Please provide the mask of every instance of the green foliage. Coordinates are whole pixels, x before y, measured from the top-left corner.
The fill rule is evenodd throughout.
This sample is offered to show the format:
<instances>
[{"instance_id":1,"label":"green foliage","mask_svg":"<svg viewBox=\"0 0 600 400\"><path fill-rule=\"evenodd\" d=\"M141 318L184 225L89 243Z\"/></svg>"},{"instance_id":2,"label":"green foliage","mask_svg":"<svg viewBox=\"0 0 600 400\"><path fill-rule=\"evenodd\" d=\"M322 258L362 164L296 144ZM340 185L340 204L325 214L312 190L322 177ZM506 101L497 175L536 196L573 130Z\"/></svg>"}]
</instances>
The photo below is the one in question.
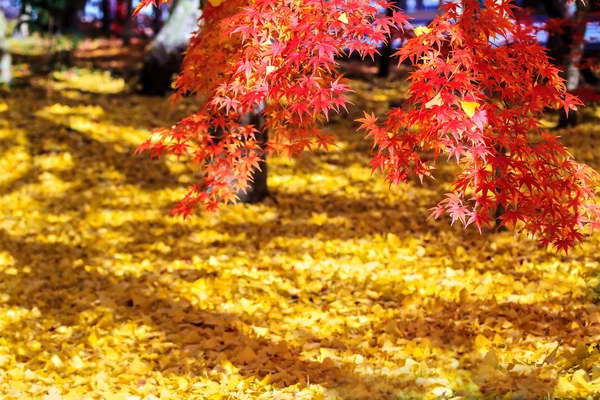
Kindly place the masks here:
<instances>
[{"instance_id":1,"label":"green foliage","mask_svg":"<svg viewBox=\"0 0 600 400\"><path fill-rule=\"evenodd\" d=\"M43 10L50 13L62 11L69 7L71 2L64 0L25 0L23 5L28 5L34 10L38 11Z\"/></svg>"},{"instance_id":2,"label":"green foliage","mask_svg":"<svg viewBox=\"0 0 600 400\"><path fill-rule=\"evenodd\" d=\"M82 9L85 5L85 0L23 0L22 6L24 11L23 14L27 16L27 22L20 21L19 23L28 23L31 31L37 31L42 32L54 29L60 21L64 23L66 18L71 15L72 11Z\"/></svg>"}]
</instances>

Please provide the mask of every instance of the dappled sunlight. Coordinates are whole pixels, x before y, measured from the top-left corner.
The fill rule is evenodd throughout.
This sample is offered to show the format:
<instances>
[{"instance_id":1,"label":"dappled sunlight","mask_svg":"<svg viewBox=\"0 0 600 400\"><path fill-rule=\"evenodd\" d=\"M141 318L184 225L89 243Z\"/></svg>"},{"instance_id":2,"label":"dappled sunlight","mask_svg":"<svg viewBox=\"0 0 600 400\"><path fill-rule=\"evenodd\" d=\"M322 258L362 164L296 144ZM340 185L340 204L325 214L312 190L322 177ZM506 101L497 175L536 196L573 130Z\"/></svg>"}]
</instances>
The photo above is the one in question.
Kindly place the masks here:
<instances>
[{"instance_id":1,"label":"dappled sunlight","mask_svg":"<svg viewBox=\"0 0 600 400\"><path fill-rule=\"evenodd\" d=\"M39 86L56 91L69 90L76 90L89 93L104 94L115 94L125 91L126 84L123 78L114 78L108 71L90 70L83 68L71 68L63 71L54 71L49 79L43 79L38 82Z\"/></svg>"},{"instance_id":2,"label":"dappled sunlight","mask_svg":"<svg viewBox=\"0 0 600 400\"><path fill-rule=\"evenodd\" d=\"M102 107L98 106L84 106L70 107L66 105L56 104L52 106L44 108L37 113L39 117L44 118L78 132L88 135L92 139L104 142L114 143L116 150L121 152L125 150L122 145L133 146L138 146L148 137L149 132L145 130L139 130L129 126L117 126L105 123L101 120L105 113Z\"/></svg>"},{"instance_id":3,"label":"dappled sunlight","mask_svg":"<svg viewBox=\"0 0 600 400\"><path fill-rule=\"evenodd\" d=\"M8 39L8 44L11 52L23 55L46 55L54 51L58 52L63 51L68 51L74 48L74 43L73 39L65 36L41 35L36 32L26 37L18 36L13 36Z\"/></svg>"},{"instance_id":4,"label":"dappled sunlight","mask_svg":"<svg viewBox=\"0 0 600 400\"><path fill-rule=\"evenodd\" d=\"M4 105L0 119L0 168L2 172L0 175L0 188L15 182L24 177L32 167L33 160L27 149L27 140L24 130L13 128L3 115L9 111L9 106L3 102L0 106Z\"/></svg>"},{"instance_id":5,"label":"dappled sunlight","mask_svg":"<svg viewBox=\"0 0 600 400\"><path fill-rule=\"evenodd\" d=\"M362 104L367 103L367 106L376 107L378 104L385 103L397 106L399 104L407 98L408 82L401 79L389 80L381 79L374 85L371 81L371 83L359 80L352 80L351 86L356 92L352 93L348 96L351 101Z\"/></svg>"},{"instance_id":6,"label":"dappled sunlight","mask_svg":"<svg viewBox=\"0 0 600 400\"><path fill-rule=\"evenodd\" d=\"M483 234L426 218L439 198L441 182L413 183L390 189L368 167L370 145L353 131L352 121L338 121L331 125L343 145L331 153L306 154L291 161L275 157L269 167L269 184L277 200L255 205L232 204L213 214L199 214L184 221L168 214L194 177L191 171L170 160L154 161L133 157L133 150L147 135L153 123L167 125L169 116L156 114L148 100L133 96L79 104L73 99L49 97L18 109L20 91L8 98L0 131L2 181L0 189L0 392L19 398L40 398L54 390L71 400L85 395L113 399L151 395L166 399L197 398L291 398L395 399L478 398L489 395L543 397L594 396L600 391L599 352L592 346L600 341L600 310L591 301L598 283L600 236L592 236L566 257L546 252L529 239L486 228ZM569 136L577 151L586 153L585 141ZM453 166L441 167L438 173L453 174ZM118 115L121 109L135 109L135 115Z\"/></svg>"},{"instance_id":7,"label":"dappled sunlight","mask_svg":"<svg viewBox=\"0 0 600 400\"><path fill-rule=\"evenodd\" d=\"M16 181L26 175L30 168L32 160L25 147L20 145L14 145L6 148L2 150L2 154L0 156L0 167L4 171L0 177L0 185L6 185Z\"/></svg>"}]
</instances>

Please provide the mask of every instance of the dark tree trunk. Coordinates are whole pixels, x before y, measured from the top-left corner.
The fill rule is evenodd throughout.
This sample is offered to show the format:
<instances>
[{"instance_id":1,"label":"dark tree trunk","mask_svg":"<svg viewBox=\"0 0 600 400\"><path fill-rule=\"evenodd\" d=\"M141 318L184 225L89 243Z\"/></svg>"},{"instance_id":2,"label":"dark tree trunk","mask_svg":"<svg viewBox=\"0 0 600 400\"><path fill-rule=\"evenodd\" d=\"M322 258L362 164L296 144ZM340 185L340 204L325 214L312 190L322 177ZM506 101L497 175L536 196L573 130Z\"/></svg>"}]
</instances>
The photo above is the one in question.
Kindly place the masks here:
<instances>
[{"instance_id":1,"label":"dark tree trunk","mask_svg":"<svg viewBox=\"0 0 600 400\"><path fill-rule=\"evenodd\" d=\"M141 76L141 94L162 96L171 91L172 76L179 72L183 58L182 52L187 48L189 39L194 31L198 29L197 21L201 14L198 0L178 0L174 5L168 20L146 50Z\"/></svg>"},{"instance_id":2,"label":"dark tree trunk","mask_svg":"<svg viewBox=\"0 0 600 400\"><path fill-rule=\"evenodd\" d=\"M59 27L60 33L70 33L78 30L78 14L81 8L77 7L67 7L64 11L61 17L61 23Z\"/></svg>"},{"instance_id":3,"label":"dark tree trunk","mask_svg":"<svg viewBox=\"0 0 600 400\"><path fill-rule=\"evenodd\" d=\"M384 78L389 75L390 65L390 60L392 52L392 35L388 35L387 41L383 46L381 52L381 56L378 74L378 77ZM389 8L386 11L386 16L391 17L393 14L393 10Z\"/></svg>"},{"instance_id":4,"label":"dark tree trunk","mask_svg":"<svg viewBox=\"0 0 600 400\"><path fill-rule=\"evenodd\" d=\"M162 26L162 8L160 3L159 5L154 8L153 29L153 35L156 36Z\"/></svg>"},{"instance_id":5,"label":"dark tree trunk","mask_svg":"<svg viewBox=\"0 0 600 400\"><path fill-rule=\"evenodd\" d=\"M111 26L111 32L119 36L123 37L125 33L126 26L125 26L130 16L127 13L128 9L127 0L117 0L116 3L115 17L114 22Z\"/></svg>"},{"instance_id":6,"label":"dark tree trunk","mask_svg":"<svg viewBox=\"0 0 600 400\"><path fill-rule=\"evenodd\" d=\"M584 50L584 45L583 38L585 34L586 26L586 13L589 8L589 2L577 2L573 4L559 0L542 0L549 18L561 18L565 21L562 33L553 33L549 36L548 43L549 54L554 64L563 68L563 76L566 81L567 91L572 92L578 89L582 74L580 70L579 66ZM559 123L557 128L563 128L576 125L578 120L576 111L570 109L568 116L562 108L559 112ZM584 77L590 73L586 71Z\"/></svg>"},{"instance_id":7,"label":"dark tree trunk","mask_svg":"<svg viewBox=\"0 0 600 400\"><path fill-rule=\"evenodd\" d=\"M266 155L263 154L259 163L260 170L255 170L253 177L253 181L246 190L246 192L241 191L237 194L241 202L252 204L261 202L267 198L271 198L273 201L277 202L275 198L271 194L268 188L267 182L268 168L266 160ZM266 146L268 139L268 132L265 128L265 122L260 112L254 113L250 113L245 117L243 122L248 125L252 125L261 133L257 135L257 140L259 140L261 144L261 148L263 152Z\"/></svg>"},{"instance_id":8,"label":"dark tree trunk","mask_svg":"<svg viewBox=\"0 0 600 400\"><path fill-rule=\"evenodd\" d=\"M110 34L110 29L112 21L111 8L111 0L102 0L102 10L103 14L102 23L102 31L105 36L109 36Z\"/></svg>"},{"instance_id":9,"label":"dark tree trunk","mask_svg":"<svg viewBox=\"0 0 600 400\"><path fill-rule=\"evenodd\" d=\"M506 210L502 204L499 204L496 208L494 216L495 222L495 226L498 232L506 231L508 230L506 226L502 225L502 217L505 213ZM502 178L503 176L501 169L498 167L494 172L497 178ZM506 148L502 147L496 147L499 153L506 154ZM501 190L498 186L495 191L499 194L501 193Z\"/></svg>"},{"instance_id":10,"label":"dark tree trunk","mask_svg":"<svg viewBox=\"0 0 600 400\"><path fill-rule=\"evenodd\" d=\"M127 0L126 9L126 20L124 25L123 36L123 40L124 44L129 44L131 39L133 35L133 30L134 18L132 17L133 11L133 5L132 0Z\"/></svg>"}]
</instances>

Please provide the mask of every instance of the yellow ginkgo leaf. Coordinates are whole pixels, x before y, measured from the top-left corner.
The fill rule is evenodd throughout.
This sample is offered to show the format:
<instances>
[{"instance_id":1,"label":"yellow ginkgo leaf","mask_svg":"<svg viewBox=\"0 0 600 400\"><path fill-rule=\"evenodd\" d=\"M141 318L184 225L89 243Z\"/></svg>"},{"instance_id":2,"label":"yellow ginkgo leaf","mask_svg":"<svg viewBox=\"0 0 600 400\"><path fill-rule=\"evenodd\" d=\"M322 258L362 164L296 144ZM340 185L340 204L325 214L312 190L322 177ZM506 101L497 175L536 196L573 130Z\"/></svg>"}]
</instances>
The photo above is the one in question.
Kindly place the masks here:
<instances>
[{"instance_id":1,"label":"yellow ginkgo leaf","mask_svg":"<svg viewBox=\"0 0 600 400\"><path fill-rule=\"evenodd\" d=\"M183 377L177 377L176 379L179 389L179 390L186 391L188 391L187 390L189 386L189 382Z\"/></svg>"},{"instance_id":2,"label":"yellow ginkgo leaf","mask_svg":"<svg viewBox=\"0 0 600 400\"><path fill-rule=\"evenodd\" d=\"M347 24L349 22L347 14L344 12L338 17L338 21L343 22L341 23Z\"/></svg>"},{"instance_id":3,"label":"yellow ginkgo leaf","mask_svg":"<svg viewBox=\"0 0 600 400\"><path fill-rule=\"evenodd\" d=\"M472 118L480 104L476 102L462 101L460 101L462 109L469 118Z\"/></svg>"},{"instance_id":4,"label":"yellow ginkgo leaf","mask_svg":"<svg viewBox=\"0 0 600 400\"><path fill-rule=\"evenodd\" d=\"M494 368L498 368L500 364L499 363L496 352L493 350L489 350L486 354L484 358L484 364L488 365Z\"/></svg>"},{"instance_id":5,"label":"yellow ginkgo leaf","mask_svg":"<svg viewBox=\"0 0 600 400\"><path fill-rule=\"evenodd\" d=\"M220 6L224 1L225 0L208 0L208 2L212 5L210 6L216 7Z\"/></svg>"},{"instance_id":6,"label":"yellow ginkgo leaf","mask_svg":"<svg viewBox=\"0 0 600 400\"><path fill-rule=\"evenodd\" d=\"M0 112L3 112L8 110L8 105L5 103L0 103Z\"/></svg>"},{"instance_id":7,"label":"yellow ginkgo leaf","mask_svg":"<svg viewBox=\"0 0 600 400\"><path fill-rule=\"evenodd\" d=\"M425 108L427 108L428 109L433 107L434 106L440 106L444 103L439 92L434 98L425 104Z\"/></svg>"},{"instance_id":8,"label":"yellow ginkgo leaf","mask_svg":"<svg viewBox=\"0 0 600 400\"><path fill-rule=\"evenodd\" d=\"M414 32L416 36L422 36L420 35L431 33L432 30L429 28L425 26L419 26L414 28Z\"/></svg>"},{"instance_id":9,"label":"yellow ginkgo leaf","mask_svg":"<svg viewBox=\"0 0 600 400\"><path fill-rule=\"evenodd\" d=\"M138 358L135 358L129 365L129 371L133 373L133 374L142 375L152 370L152 369L149 364L143 361Z\"/></svg>"},{"instance_id":10,"label":"yellow ginkgo leaf","mask_svg":"<svg viewBox=\"0 0 600 400\"><path fill-rule=\"evenodd\" d=\"M475 344L477 348L489 348L493 342L484 336L480 334L478 334L475 340Z\"/></svg>"}]
</instances>

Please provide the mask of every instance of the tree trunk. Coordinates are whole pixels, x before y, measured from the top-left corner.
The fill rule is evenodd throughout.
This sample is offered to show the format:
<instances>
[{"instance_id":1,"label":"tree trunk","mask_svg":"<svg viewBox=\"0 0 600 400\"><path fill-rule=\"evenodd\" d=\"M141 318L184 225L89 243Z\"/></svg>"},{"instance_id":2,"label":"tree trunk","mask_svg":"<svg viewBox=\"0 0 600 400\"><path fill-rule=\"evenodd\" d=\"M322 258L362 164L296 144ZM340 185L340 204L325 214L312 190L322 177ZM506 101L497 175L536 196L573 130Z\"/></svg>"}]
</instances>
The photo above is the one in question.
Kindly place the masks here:
<instances>
[{"instance_id":1,"label":"tree trunk","mask_svg":"<svg viewBox=\"0 0 600 400\"><path fill-rule=\"evenodd\" d=\"M589 2L583 3L584 2L571 3L558 0L544 0L543 3L550 18L562 18L565 22L562 33L552 33L548 39L548 44L549 54L554 64L563 67L563 76L566 81L567 91L572 92L578 89L581 77L580 64L584 49L584 43L583 39L586 29L586 13L589 8ZM573 110L569 111L568 116L562 108L559 112L559 123L557 128L563 128L577 125L577 112Z\"/></svg>"},{"instance_id":2,"label":"tree trunk","mask_svg":"<svg viewBox=\"0 0 600 400\"><path fill-rule=\"evenodd\" d=\"M70 33L78 31L79 19L79 12L83 10L85 6L85 1L80 0L76 1L72 0L73 1L68 2L68 6L64 9L62 15L60 19L61 23L59 27L60 33Z\"/></svg>"},{"instance_id":3,"label":"tree trunk","mask_svg":"<svg viewBox=\"0 0 600 400\"><path fill-rule=\"evenodd\" d=\"M162 4L158 4L154 9L153 28L153 36L156 36L159 32L162 25Z\"/></svg>"},{"instance_id":4,"label":"tree trunk","mask_svg":"<svg viewBox=\"0 0 600 400\"><path fill-rule=\"evenodd\" d=\"M102 0L102 11L103 15L102 22L102 31L105 36L109 36L110 34L110 29L112 20L111 11L111 0Z\"/></svg>"},{"instance_id":5,"label":"tree trunk","mask_svg":"<svg viewBox=\"0 0 600 400\"><path fill-rule=\"evenodd\" d=\"M183 58L182 52L187 48L188 42L194 31L198 29L197 21L201 14L198 0L178 0L174 5L168 20L146 50L141 76L141 93L149 95L163 96L171 90L172 76L179 72Z\"/></svg>"},{"instance_id":6,"label":"tree trunk","mask_svg":"<svg viewBox=\"0 0 600 400\"><path fill-rule=\"evenodd\" d=\"M259 163L260 170L254 170L253 180L245 192L241 191L237 193L240 200L240 202L252 204L261 202L267 198L271 198L273 201L277 202L268 189L267 180L268 169L266 159L266 155L263 154ZM264 119L260 113L263 107L255 113L249 113L241 122L247 125L252 125L261 133L257 135L257 140L259 140L261 144L261 148L264 152L268 138L268 132L265 128L265 123Z\"/></svg>"},{"instance_id":7,"label":"tree trunk","mask_svg":"<svg viewBox=\"0 0 600 400\"><path fill-rule=\"evenodd\" d=\"M9 85L12 79L11 62L11 56L9 47L7 42L6 33L6 19L3 13L2 9L0 9L0 85Z\"/></svg>"},{"instance_id":8,"label":"tree trunk","mask_svg":"<svg viewBox=\"0 0 600 400\"><path fill-rule=\"evenodd\" d=\"M189 39L198 28L197 21L201 14L198 0L176 0L171 8L169 18L147 49L144 59L144 64L141 75L142 93L149 95L163 95L171 90L172 76L180 70L183 57L182 53L187 47ZM269 197L277 202L268 190L267 179L268 169L266 159L263 154L259 163L260 169L255 171L253 175L253 180L245 192L241 191L237 194L241 202L248 203L258 203ZM264 126L264 119L261 114L263 107L257 108L255 112L249 113L241 120L241 124L252 125L261 133L256 136L261 143L261 147L264 151L268 137L268 133Z\"/></svg>"},{"instance_id":9,"label":"tree trunk","mask_svg":"<svg viewBox=\"0 0 600 400\"><path fill-rule=\"evenodd\" d=\"M381 53L380 65L379 66L378 77L385 78L389 75L390 64L390 60L392 52L392 35L388 35L387 42L383 46ZM391 17L393 14L393 10L390 8L386 8L386 16Z\"/></svg>"},{"instance_id":10,"label":"tree trunk","mask_svg":"<svg viewBox=\"0 0 600 400\"><path fill-rule=\"evenodd\" d=\"M126 20L124 25L123 38L123 43L127 45L129 44L132 37L134 33L133 30L134 18L132 17L133 11L133 7L132 0L127 0L126 9Z\"/></svg>"},{"instance_id":11,"label":"tree trunk","mask_svg":"<svg viewBox=\"0 0 600 400\"><path fill-rule=\"evenodd\" d=\"M20 13L17 24L13 33L18 36L24 37L28 37L30 28L29 24L31 19L31 6L27 3L23 1L21 5Z\"/></svg>"},{"instance_id":12,"label":"tree trunk","mask_svg":"<svg viewBox=\"0 0 600 400\"><path fill-rule=\"evenodd\" d=\"M125 26L131 16L127 14L128 8L127 4L127 0L116 0L116 5L114 22L111 25L111 32L116 35L120 37L124 37L126 27Z\"/></svg>"}]
</instances>

